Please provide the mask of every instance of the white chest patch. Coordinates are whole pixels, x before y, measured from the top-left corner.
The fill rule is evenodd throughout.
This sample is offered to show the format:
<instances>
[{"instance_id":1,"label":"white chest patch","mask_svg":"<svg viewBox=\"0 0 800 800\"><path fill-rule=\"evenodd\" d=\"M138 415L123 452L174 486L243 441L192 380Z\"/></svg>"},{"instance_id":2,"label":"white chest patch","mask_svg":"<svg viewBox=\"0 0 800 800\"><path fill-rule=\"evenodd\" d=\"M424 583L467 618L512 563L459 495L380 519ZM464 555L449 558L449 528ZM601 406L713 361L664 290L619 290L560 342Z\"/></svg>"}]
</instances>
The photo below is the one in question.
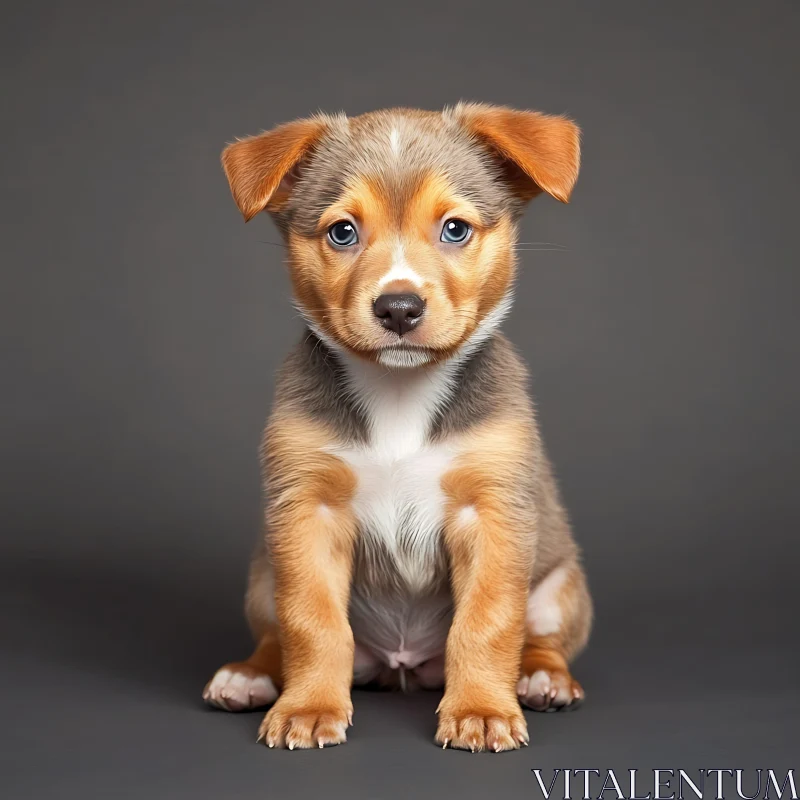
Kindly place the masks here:
<instances>
[{"instance_id":1,"label":"white chest patch","mask_svg":"<svg viewBox=\"0 0 800 800\"><path fill-rule=\"evenodd\" d=\"M351 466L359 479L353 507L360 523L361 535L391 555L398 575L411 591L421 591L433 580L437 549L444 516L444 498L441 488L441 479L450 466L454 453L452 446L427 443L427 435L434 416L451 389L453 370L447 367L422 371L410 370L391 371L368 364L350 364L349 374L354 395L365 410L369 426L369 441L364 445L334 451Z\"/></svg>"}]
</instances>

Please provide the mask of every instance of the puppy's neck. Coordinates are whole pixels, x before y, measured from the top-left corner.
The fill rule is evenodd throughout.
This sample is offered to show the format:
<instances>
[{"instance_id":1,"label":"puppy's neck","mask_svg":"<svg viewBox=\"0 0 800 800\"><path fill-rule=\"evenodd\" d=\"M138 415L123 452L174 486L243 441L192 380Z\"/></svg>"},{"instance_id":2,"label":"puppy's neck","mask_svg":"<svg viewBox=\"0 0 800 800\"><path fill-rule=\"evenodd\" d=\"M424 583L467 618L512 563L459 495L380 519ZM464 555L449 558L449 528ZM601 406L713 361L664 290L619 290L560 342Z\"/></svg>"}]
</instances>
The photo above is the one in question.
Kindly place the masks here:
<instances>
[{"instance_id":1,"label":"puppy's neck","mask_svg":"<svg viewBox=\"0 0 800 800\"><path fill-rule=\"evenodd\" d=\"M394 460L421 449L429 439L434 420L449 403L457 389L463 366L463 359L452 359L442 363L407 369L392 369L344 354L340 356L347 393L364 415L367 426L369 442L373 448L378 448L387 457Z\"/></svg>"},{"instance_id":2,"label":"puppy's neck","mask_svg":"<svg viewBox=\"0 0 800 800\"><path fill-rule=\"evenodd\" d=\"M362 359L348 352L310 325L294 361L297 379L286 384L299 406L333 425L342 442L367 447L385 446L386 456L412 452L420 447L464 432L503 406L509 385L518 382L524 387L525 376L514 357L509 343L497 328L507 305L491 315L454 357L442 362L414 368L391 368Z\"/></svg>"}]
</instances>

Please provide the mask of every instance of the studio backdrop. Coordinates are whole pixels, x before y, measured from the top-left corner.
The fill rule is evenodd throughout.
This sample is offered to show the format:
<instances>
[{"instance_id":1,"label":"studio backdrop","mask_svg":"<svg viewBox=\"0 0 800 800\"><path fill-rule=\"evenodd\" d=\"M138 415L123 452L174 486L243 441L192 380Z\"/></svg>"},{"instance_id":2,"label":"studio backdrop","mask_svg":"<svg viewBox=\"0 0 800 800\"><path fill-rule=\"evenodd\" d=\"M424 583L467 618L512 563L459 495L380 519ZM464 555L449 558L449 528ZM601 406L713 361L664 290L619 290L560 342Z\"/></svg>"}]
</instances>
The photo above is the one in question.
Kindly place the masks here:
<instances>
[{"instance_id":1,"label":"studio backdrop","mask_svg":"<svg viewBox=\"0 0 800 800\"><path fill-rule=\"evenodd\" d=\"M776 797L767 770L794 797L787 775L799 766L798 523L798 161L800 8L796 2L629 2L291 3L95 3L7 4L2 13L2 339L0 610L0 792L5 798L507 797L565 796L564 770L571 772L571 797L599 796L609 769L621 783L622 796L608 782L603 797L631 796L630 770L639 770L638 795L657 794L654 770L673 770L670 796L683 769L708 799L717 796L718 768L724 798L737 798L736 770L742 770L743 794ZM224 144L318 110L355 114L396 105L437 110L465 99L569 115L582 129L582 170L568 206L542 195L526 210L519 240L551 244L520 253L515 305L503 328L530 366L537 415L583 555L597 615L590 645L575 666L588 697L575 714L527 714L531 745L503 755L443 751L433 744L440 693L354 691L355 723L344 746L307 753L270 750L254 743L262 713L226 714L205 708L200 691L221 662L247 656L252 643L241 611L247 564L263 524L257 447L281 361L304 332L294 308L280 235L265 214L243 225L219 163Z\"/></svg>"}]
</instances>

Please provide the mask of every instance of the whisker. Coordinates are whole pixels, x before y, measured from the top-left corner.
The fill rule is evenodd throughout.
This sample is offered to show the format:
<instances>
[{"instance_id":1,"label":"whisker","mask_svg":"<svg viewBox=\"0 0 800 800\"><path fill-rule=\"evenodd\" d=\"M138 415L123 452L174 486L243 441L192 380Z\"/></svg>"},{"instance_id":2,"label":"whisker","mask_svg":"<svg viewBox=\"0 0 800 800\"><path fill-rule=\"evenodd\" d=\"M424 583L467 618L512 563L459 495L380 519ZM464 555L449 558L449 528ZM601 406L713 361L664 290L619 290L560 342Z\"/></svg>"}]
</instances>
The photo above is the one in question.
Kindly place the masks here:
<instances>
[{"instance_id":1,"label":"whisker","mask_svg":"<svg viewBox=\"0 0 800 800\"><path fill-rule=\"evenodd\" d=\"M287 248L286 244L269 241L261 240L257 240L259 243L273 246L280 247L284 249L288 249Z\"/></svg>"},{"instance_id":2,"label":"whisker","mask_svg":"<svg viewBox=\"0 0 800 800\"><path fill-rule=\"evenodd\" d=\"M386 367L386 371L381 375L377 378L375 382L381 381L391 374L391 369L388 367Z\"/></svg>"}]
</instances>

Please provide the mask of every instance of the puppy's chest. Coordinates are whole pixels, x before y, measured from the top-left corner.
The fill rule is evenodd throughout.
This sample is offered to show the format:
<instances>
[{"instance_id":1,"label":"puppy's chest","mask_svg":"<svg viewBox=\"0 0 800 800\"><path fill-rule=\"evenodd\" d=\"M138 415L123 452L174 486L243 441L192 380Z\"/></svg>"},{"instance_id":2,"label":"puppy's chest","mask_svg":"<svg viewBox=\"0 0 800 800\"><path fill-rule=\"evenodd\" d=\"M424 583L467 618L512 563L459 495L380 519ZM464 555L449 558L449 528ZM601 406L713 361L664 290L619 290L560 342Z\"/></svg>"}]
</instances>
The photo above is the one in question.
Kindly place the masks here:
<instances>
[{"instance_id":1,"label":"puppy's chest","mask_svg":"<svg viewBox=\"0 0 800 800\"><path fill-rule=\"evenodd\" d=\"M371 410L369 438L365 444L340 452L357 477L357 487L353 502L353 508L359 523L359 537L356 579L364 589L392 586L418 592L427 590L442 576L443 560L441 538L445 509L445 498L441 485L442 478L451 467L454 455L452 446L447 443L431 442L428 435L432 413L430 408L413 403L401 396L394 401L376 405Z\"/></svg>"}]
</instances>

